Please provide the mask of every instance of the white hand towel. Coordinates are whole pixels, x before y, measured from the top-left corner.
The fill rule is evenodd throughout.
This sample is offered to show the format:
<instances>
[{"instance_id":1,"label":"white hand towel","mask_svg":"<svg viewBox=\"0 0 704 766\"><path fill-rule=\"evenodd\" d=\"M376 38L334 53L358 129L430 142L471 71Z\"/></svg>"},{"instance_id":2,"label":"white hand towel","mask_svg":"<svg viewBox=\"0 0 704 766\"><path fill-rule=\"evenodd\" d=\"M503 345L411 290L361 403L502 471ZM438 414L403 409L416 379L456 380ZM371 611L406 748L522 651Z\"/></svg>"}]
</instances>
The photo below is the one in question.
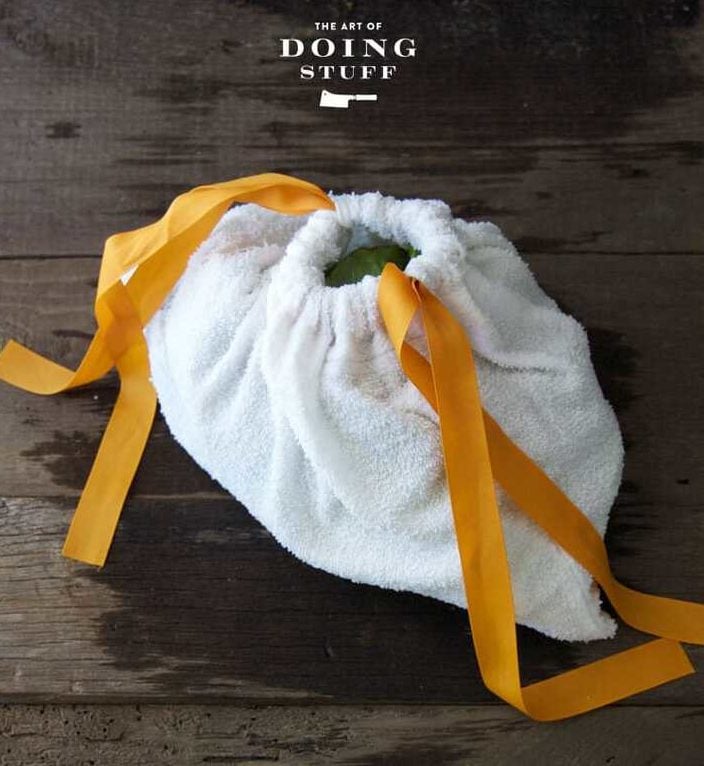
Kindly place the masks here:
<instances>
[{"instance_id":1,"label":"white hand towel","mask_svg":"<svg viewBox=\"0 0 704 766\"><path fill-rule=\"evenodd\" d=\"M310 565L357 582L419 593L465 608L466 604L451 510L447 494L437 416L401 371L381 320L376 301L378 277L366 276L358 284L325 287L324 268L358 245L391 241L421 250L405 270L425 283L461 321L472 341L483 405L513 440L529 454L604 533L622 471L623 448L616 418L601 392L591 365L586 332L542 291L515 249L494 224L453 219L449 206L438 200L399 200L376 193L331 195L337 209L301 217L281 215L250 204L230 210L192 257L183 275L146 329L153 380L164 417L174 436L205 470L249 509L286 549ZM590 640L614 635L615 622L603 612L592 578L517 509L497 486L518 622L560 639ZM424 348L419 326L413 343Z\"/></svg>"}]
</instances>

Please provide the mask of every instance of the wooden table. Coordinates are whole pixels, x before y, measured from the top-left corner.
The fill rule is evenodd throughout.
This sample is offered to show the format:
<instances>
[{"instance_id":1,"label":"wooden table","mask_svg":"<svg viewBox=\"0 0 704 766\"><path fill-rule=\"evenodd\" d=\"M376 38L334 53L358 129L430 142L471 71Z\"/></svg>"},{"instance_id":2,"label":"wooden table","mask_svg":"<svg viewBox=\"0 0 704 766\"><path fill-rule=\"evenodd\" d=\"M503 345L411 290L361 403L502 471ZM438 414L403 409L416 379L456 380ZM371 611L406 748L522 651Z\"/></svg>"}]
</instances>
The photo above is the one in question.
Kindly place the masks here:
<instances>
[{"instance_id":1,"label":"wooden table","mask_svg":"<svg viewBox=\"0 0 704 766\"><path fill-rule=\"evenodd\" d=\"M295 174L337 191L373 189L400 196L442 197L464 218L491 218L515 241L548 292L587 327L600 380L617 413L628 445L625 477L606 537L616 575L637 588L701 601L704 596L703 322L704 278L704 28L696 0L642 0L613 6L593 0L566 3L410 2L289 3L282 0L136 3L10 0L0 3L0 340L15 338L65 364L76 365L93 330L91 307L103 238L154 220L177 193L201 183L270 170ZM496 701L480 683L463 611L420 597L358 586L307 567L289 555L182 451L159 419L132 489L107 566L100 571L61 558L61 542L116 394L115 377L69 394L45 399L0 386L0 698L0 764L324 763L373 764L547 763L618 764L701 762L704 743L704 683L698 674L587 716L554 725L536 725ZM378 85L377 104L353 104L349 110L317 108L321 81L301 82L294 62L278 59L280 36L311 36L313 20L382 19L391 35L417 38L418 56L404 61L395 79ZM519 629L526 680L543 677L643 640L624 627L614 641L568 645ZM704 650L693 648L690 655L701 668Z\"/></svg>"}]
</instances>

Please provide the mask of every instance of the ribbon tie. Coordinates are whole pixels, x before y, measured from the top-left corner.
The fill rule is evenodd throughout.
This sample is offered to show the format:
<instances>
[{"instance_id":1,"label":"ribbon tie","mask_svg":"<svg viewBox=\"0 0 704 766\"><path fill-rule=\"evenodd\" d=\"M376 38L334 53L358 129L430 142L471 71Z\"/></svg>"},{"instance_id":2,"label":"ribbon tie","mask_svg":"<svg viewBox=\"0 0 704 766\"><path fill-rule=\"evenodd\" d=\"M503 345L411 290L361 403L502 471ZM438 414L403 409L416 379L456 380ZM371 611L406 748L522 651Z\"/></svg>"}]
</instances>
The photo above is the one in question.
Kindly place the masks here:
<instances>
[{"instance_id":1,"label":"ribbon tie","mask_svg":"<svg viewBox=\"0 0 704 766\"><path fill-rule=\"evenodd\" d=\"M116 366L120 379L120 391L93 465L72 520L63 548L64 556L99 566L104 564L128 490L140 461L156 411L156 393L149 379L149 361L143 329L181 275L191 254L206 237L233 202L255 203L282 213L303 214L319 209L334 209L334 203L314 184L278 173L267 173L195 188L177 197L160 220L145 227L111 236L106 242L102 258L95 303L97 330L77 370L69 370L10 340L0 355L0 379L33 393L50 395L98 380ZM124 284L121 277L134 268L131 278Z\"/></svg>"},{"instance_id":2,"label":"ribbon tie","mask_svg":"<svg viewBox=\"0 0 704 766\"><path fill-rule=\"evenodd\" d=\"M547 475L504 433L498 424L482 409L471 347L463 328L433 293L392 264L387 264L379 281L378 300L381 314L403 370L438 414L449 491L475 650L484 684L502 699L536 720L555 720L576 715L694 672L693 668L678 640L704 644L704 605L643 594L619 584L611 574L605 546L594 526ZM529 686L521 687L509 565L494 490L495 478L514 502L598 582L623 620L637 629L662 638ZM429 361L404 340L412 319L420 311L429 352Z\"/></svg>"},{"instance_id":3,"label":"ribbon tie","mask_svg":"<svg viewBox=\"0 0 704 766\"><path fill-rule=\"evenodd\" d=\"M554 720L582 713L693 672L692 666L678 641L704 644L704 606L640 593L620 584L612 577L604 544L594 526L537 465L511 441L492 418L482 410L470 344L464 330L434 294L390 263L380 277L378 299L381 315L404 372L438 413L448 486L475 649L483 681L499 697L536 720ZM95 302L96 332L77 371L67 369L10 340L0 355L0 380L45 396L89 383L116 368L120 378L120 391L62 549L65 556L100 566L104 564L127 492L143 453L156 410L156 394L149 378L149 359L143 329L181 275L190 256L233 202L251 202L285 214L304 214L336 206L317 185L277 173L267 173L196 188L176 198L162 218L151 225L110 237L105 244ZM494 489L495 479L518 506L594 577L626 623L661 638L530 686L521 687L509 567ZM429 351L429 360L404 341L412 318L420 311Z\"/></svg>"}]
</instances>

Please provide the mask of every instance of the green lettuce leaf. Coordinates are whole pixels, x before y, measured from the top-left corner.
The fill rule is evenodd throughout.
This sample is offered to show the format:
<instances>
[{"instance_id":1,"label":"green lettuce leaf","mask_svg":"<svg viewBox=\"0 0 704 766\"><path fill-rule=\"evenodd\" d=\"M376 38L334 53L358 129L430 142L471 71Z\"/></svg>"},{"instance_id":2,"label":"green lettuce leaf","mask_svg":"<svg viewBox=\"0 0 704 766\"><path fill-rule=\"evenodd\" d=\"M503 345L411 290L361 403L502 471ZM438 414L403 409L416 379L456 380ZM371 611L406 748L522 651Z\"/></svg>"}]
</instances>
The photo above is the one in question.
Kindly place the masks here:
<instances>
[{"instance_id":1,"label":"green lettuce leaf","mask_svg":"<svg viewBox=\"0 0 704 766\"><path fill-rule=\"evenodd\" d=\"M325 273L325 284L330 287L337 287L358 282L366 275L377 276L381 274L386 263L393 262L403 271L411 258L418 255L419 251L409 245L405 248L395 244L370 247L360 247L351 252L329 267Z\"/></svg>"}]
</instances>

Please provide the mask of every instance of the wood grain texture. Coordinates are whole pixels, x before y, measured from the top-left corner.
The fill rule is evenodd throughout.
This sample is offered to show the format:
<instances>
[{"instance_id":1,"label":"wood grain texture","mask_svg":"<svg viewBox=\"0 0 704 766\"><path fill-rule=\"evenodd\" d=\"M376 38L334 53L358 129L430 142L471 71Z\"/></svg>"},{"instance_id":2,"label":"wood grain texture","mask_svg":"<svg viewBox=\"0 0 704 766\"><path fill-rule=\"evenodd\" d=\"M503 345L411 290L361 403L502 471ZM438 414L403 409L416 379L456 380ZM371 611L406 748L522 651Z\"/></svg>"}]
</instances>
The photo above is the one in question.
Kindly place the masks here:
<instances>
[{"instance_id":1,"label":"wood grain texture","mask_svg":"<svg viewBox=\"0 0 704 766\"><path fill-rule=\"evenodd\" d=\"M298 563L178 447L159 418L130 496L107 567L98 572L60 558L61 541L115 397L114 377L70 395L44 398L6 389L0 399L0 477L5 497L0 535L4 587L0 619L0 695L9 699L164 700L319 700L486 703L492 700L478 678L463 612L426 599L357 586ZM704 317L701 312L704 260L695 255L561 255L531 255L529 260L546 289L589 328L596 369L622 425L628 445L626 474L607 537L616 574L637 588L698 600L704 575L702 564L702 470L696 447L704 424L698 393L703 361L690 350L704 338ZM0 330L68 363L76 364L93 326L89 311L97 258L0 261L0 279L9 288L0 302L5 321ZM526 677L539 678L634 643L636 634L624 628L615 643L565 645L521 631ZM644 695L646 703L704 704L701 682L695 677Z\"/></svg>"},{"instance_id":2,"label":"wood grain texture","mask_svg":"<svg viewBox=\"0 0 704 766\"><path fill-rule=\"evenodd\" d=\"M294 173L335 191L378 189L387 194L443 198L464 218L491 218L520 246L546 290L586 325L601 385L615 407L627 444L626 473L606 539L616 574L628 585L701 601L704 485L699 449L704 418L698 383L702 378L704 231L700 220L704 190L704 29L698 0L546 0L540 3L362 0L214 0L147 3L28 0L0 0L0 343L11 336L68 365L78 362L93 328L90 312L101 247L107 235L153 221L175 195L197 184L268 170ZM0 699L16 703L0 707L0 764L283 763L407 764L696 763L702 759L704 688L698 675L554 727L534 725L491 698L479 680L463 612L427 599L349 583L299 563L191 461L157 420L107 565L101 572L60 558L61 541L115 397L116 380L112 376L78 392L42 399L0 386ZM379 103L343 111L316 108L321 83L299 83L295 64L277 59L279 36L309 36L314 19L381 19L390 36L415 35L420 53L379 89ZM541 678L642 640L625 628L612 643L564 644L519 630L526 680ZM704 652L691 653L703 670Z\"/></svg>"},{"instance_id":3,"label":"wood grain texture","mask_svg":"<svg viewBox=\"0 0 704 766\"><path fill-rule=\"evenodd\" d=\"M101 571L60 557L60 544L73 507L67 500L13 498L2 501L0 534L2 599L0 614L0 699L34 701L222 701L392 702L489 704L495 701L479 678L464 611L421 596L355 584L304 565L288 553L232 499L133 500L125 510L109 560ZM665 518L650 507L626 506L617 510L619 528L613 562L616 575L627 584L659 593L699 598L701 580L702 508L679 509ZM584 644L552 641L529 629L518 629L524 680L536 680L641 642L645 637L624 627L614 640ZM699 676L692 676L638 696L639 704L704 704L704 690ZM704 648L690 650L695 663L704 670Z\"/></svg>"},{"instance_id":4,"label":"wood grain texture","mask_svg":"<svg viewBox=\"0 0 704 766\"><path fill-rule=\"evenodd\" d=\"M520 762L526 766L553 764L627 766L648 763L670 766L699 763L701 756L703 707L609 708L553 726L535 725L513 712L498 707L410 706L297 706L275 707L116 705L92 706L16 706L0 707L0 762L5 766L50 763L110 766L157 766L219 764L250 766L269 764L370 766L464 766L475 763L491 766Z\"/></svg>"},{"instance_id":5,"label":"wood grain texture","mask_svg":"<svg viewBox=\"0 0 704 766\"><path fill-rule=\"evenodd\" d=\"M176 0L143 6L113 2L3 0L0 6L0 88L3 104L0 146L13 148L4 154L0 200L0 255L98 254L106 235L150 222L176 194L196 184L270 170L296 173L329 189L379 189L389 194L445 198L464 215L493 216L518 243L538 251L704 252L700 210L704 192L701 85L704 32L697 20L697 3L645 0L608 7L598 0L530 4L445 2L397 3L390 0L352 3L233 2L210 0L197 4ZM310 34L314 19L348 16L383 20L390 36L416 35L418 58L407 60L394 81L378 86L379 102L348 110L317 108L320 82L300 82L296 63L279 59L279 37Z\"/></svg>"}]
</instances>

